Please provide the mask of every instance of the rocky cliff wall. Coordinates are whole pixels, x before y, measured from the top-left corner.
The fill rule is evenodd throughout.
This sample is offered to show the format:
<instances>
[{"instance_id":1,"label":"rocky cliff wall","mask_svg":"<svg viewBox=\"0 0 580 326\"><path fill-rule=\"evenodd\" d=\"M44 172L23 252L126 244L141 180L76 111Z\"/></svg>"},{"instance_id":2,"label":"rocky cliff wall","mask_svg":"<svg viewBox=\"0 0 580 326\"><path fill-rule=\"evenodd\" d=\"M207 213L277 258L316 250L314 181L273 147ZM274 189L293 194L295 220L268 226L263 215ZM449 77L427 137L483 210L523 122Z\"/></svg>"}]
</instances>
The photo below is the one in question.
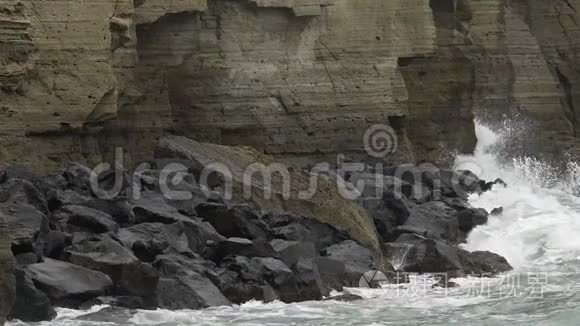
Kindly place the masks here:
<instances>
[{"instance_id":1,"label":"rocky cliff wall","mask_svg":"<svg viewBox=\"0 0 580 326\"><path fill-rule=\"evenodd\" d=\"M399 136L398 152L387 159L393 163L413 160L445 161L452 152L472 150L475 141L471 122L474 114L496 121L505 114L523 112L537 120L544 143L575 149L578 93L578 0L393 0L171 0L104 0L92 1L0 0L0 160L50 170L69 160L93 163L109 158L115 146L122 146L133 161L149 156L157 139L163 134L178 134L205 141L251 145L274 156L301 164L334 158L338 152L354 158L363 157L362 139L365 128L376 123L392 124Z\"/></svg>"},{"instance_id":2,"label":"rocky cliff wall","mask_svg":"<svg viewBox=\"0 0 580 326\"><path fill-rule=\"evenodd\" d=\"M4 325L6 318L10 312L15 298L15 282L13 274L14 270L14 263L11 250L11 239L9 230L4 217L0 212L0 325Z\"/></svg>"}]
</instances>

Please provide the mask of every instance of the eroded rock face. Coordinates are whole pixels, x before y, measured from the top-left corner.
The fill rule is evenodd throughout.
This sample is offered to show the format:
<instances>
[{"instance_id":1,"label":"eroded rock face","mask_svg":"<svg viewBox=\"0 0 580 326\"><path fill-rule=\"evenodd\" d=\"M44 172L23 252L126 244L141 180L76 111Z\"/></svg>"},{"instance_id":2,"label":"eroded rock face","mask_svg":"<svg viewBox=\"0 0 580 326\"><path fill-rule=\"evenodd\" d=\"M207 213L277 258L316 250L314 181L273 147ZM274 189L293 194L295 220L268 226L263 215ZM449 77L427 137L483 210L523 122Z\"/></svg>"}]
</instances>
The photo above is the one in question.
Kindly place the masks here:
<instances>
[{"instance_id":1,"label":"eroded rock face","mask_svg":"<svg viewBox=\"0 0 580 326\"><path fill-rule=\"evenodd\" d=\"M0 110L0 157L7 162L25 162L44 170L54 169L64 161L75 160L93 164L111 156L115 144L124 148L132 162L144 159L160 136L173 131L196 139L232 145L249 145L294 163L305 164L335 157L338 152L357 159L363 156L362 133L372 124L389 124L395 129L398 139L398 151L387 159L393 163L424 160L446 162L445 152L471 152L475 141L472 121L474 114L486 121L496 121L506 114L518 113L533 119L539 143L560 144L553 149L575 147L580 74L574 68L577 64L579 1L435 0L356 1L342 0L198 0L176 1L144 0L107 0L91 3L62 0L56 2L1 0L0 5L0 32L4 48L0 56L0 90L3 100Z\"/></svg>"},{"instance_id":2,"label":"eroded rock face","mask_svg":"<svg viewBox=\"0 0 580 326\"><path fill-rule=\"evenodd\" d=\"M424 1L352 1L341 0L263 1L191 0L178 2L113 0L86 3L64 0L54 2L22 1L2 0L4 30L12 38L25 39L16 59L11 57L0 64L0 75L12 74L3 93L1 135L1 160L25 162L44 170L56 168L64 161L73 160L95 163L110 155L112 144L122 145L133 159L142 159L160 135L173 130L195 138L233 145L252 145L271 154L305 163L344 152L354 156L362 154L362 135L368 126L375 123L393 124L399 135L401 144L396 160L414 160L405 130L408 92L397 64L397 58L425 55L434 51L435 30L431 10Z\"/></svg>"}]
</instances>

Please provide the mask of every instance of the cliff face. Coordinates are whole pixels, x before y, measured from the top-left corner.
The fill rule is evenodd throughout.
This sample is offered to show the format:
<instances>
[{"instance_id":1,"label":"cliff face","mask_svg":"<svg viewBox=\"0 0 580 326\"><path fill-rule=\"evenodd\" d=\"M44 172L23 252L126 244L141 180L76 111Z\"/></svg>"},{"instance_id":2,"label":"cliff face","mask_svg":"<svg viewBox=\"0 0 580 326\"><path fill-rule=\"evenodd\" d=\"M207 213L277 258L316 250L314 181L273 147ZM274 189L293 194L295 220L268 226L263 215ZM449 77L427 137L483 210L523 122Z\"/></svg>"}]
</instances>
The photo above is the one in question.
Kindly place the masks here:
<instances>
[{"instance_id":1,"label":"cliff face","mask_svg":"<svg viewBox=\"0 0 580 326\"><path fill-rule=\"evenodd\" d=\"M578 95L579 0L503 0L192 0L172 1L150 0L105 0L82 2L67 0L0 0L0 160L50 170L69 160L84 161L90 164L109 158L115 145L123 147L133 161L149 156L160 135L176 133L203 141L248 145L299 165L334 158L338 152L353 158L364 156L362 136L368 126L379 123L392 124L399 137L398 152L387 159L393 163L418 160L445 161L449 153L472 150L475 141L472 120L474 114L496 121L504 114L523 111L537 121L544 142L575 148Z\"/></svg>"},{"instance_id":2,"label":"cliff face","mask_svg":"<svg viewBox=\"0 0 580 326\"><path fill-rule=\"evenodd\" d=\"M10 234L3 215L0 212L0 325L4 325L6 318L10 312L15 298L15 282L13 274L14 270L14 262L10 248L11 240Z\"/></svg>"}]
</instances>

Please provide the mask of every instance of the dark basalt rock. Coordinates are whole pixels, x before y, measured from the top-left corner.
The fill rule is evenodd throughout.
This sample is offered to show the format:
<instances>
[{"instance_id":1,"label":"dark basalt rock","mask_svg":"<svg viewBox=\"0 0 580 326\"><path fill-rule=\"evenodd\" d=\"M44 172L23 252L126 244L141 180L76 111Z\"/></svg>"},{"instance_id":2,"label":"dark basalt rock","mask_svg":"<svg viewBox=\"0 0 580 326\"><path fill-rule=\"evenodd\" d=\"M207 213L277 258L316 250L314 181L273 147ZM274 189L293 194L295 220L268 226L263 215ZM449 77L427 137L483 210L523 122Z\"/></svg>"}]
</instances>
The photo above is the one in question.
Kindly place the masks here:
<instances>
[{"instance_id":1,"label":"dark basalt rock","mask_svg":"<svg viewBox=\"0 0 580 326\"><path fill-rule=\"evenodd\" d=\"M137 311L124 308L117 306L113 306L111 307L107 307L93 313L91 313L77 317L76 319L82 321L94 322L103 323L128 324L128 321L134 316Z\"/></svg>"},{"instance_id":2,"label":"dark basalt rock","mask_svg":"<svg viewBox=\"0 0 580 326\"><path fill-rule=\"evenodd\" d=\"M279 239L274 239L269 243L278 256L287 266L294 266L299 260L304 259L314 259L317 255L316 249L313 243L309 242L290 241Z\"/></svg>"},{"instance_id":3,"label":"dark basalt rock","mask_svg":"<svg viewBox=\"0 0 580 326\"><path fill-rule=\"evenodd\" d=\"M114 283L113 293L119 295L140 297L147 305L139 308L155 306L155 291L159 277L156 271L148 264L139 261L130 250L125 248L121 243L113 239L109 236L95 236L82 241L66 249L64 256L70 263L107 274L111 278Z\"/></svg>"},{"instance_id":4,"label":"dark basalt rock","mask_svg":"<svg viewBox=\"0 0 580 326\"><path fill-rule=\"evenodd\" d=\"M31 277L35 285L49 297L52 303L72 307L77 307L83 302L95 297L102 296L112 289L113 283L107 275L68 263L45 258L44 262L27 266L26 271L30 272Z\"/></svg>"},{"instance_id":5,"label":"dark basalt rock","mask_svg":"<svg viewBox=\"0 0 580 326\"><path fill-rule=\"evenodd\" d=\"M314 264L315 264L321 279L325 288L329 289L333 289L338 291L342 291L344 285L347 278L346 273L346 266L344 262L340 261L327 257L318 257L314 259Z\"/></svg>"},{"instance_id":6,"label":"dark basalt rock","mask_svg":"<svg viewBox=\"0 0 580 326\"><path fill-rule=\"evenodd\" d=\"M410 164L406 164L393 167L385 167L383 173L388 176L393 176L400 179L408 185L414 185L420 188L426 187L434 200L442 197L456 197L466 199L470 193L474 193L481 192L481 180L475 175L469 171L455 171L448 169L443 169L432 165L422 166L417 166ZM407 196L412 195L411 191L407 190Z\"/></svg>"},{"instance_id":7,"label":"dark basalt rock","mask_svg":"<svg viewBox=\"0 0 580 326\"><path fill-rule=\"evenodd\" d=\"M112 199L107 199L93 198L88 202L82 205L98 210L107 214L111 216L115 222L116 222L121 226L125 227L133 225L136 221L135 213L133 211L133 207L123 196Z\"/></svg>"},{"instance_id":8,"label":"dark basalt rock","mask_svg":"<svg viewBox=\"0 0 580 326\"><path fill-rule=\"evenodd\" d=\"M504 257L494 253L486 251L477 251L469 253L462 252L461 258L462 262L469 274L473 274L477 276L491 276L512 270L512 267Z\"/></svg>"},{"instance_id":9,"label":"dark basalt rock","mask_svg":"<svg viewBox=\"0 0 580 326\"><path fill-rule=\"evenodd\" d=\"M121 244L107 235L93 236L76 243L65 250L64 257L66 260L76 265L107 274L115 281L119 279L123 269L127 268L132 265L138 262L138 259L133 255L131 251L127 249Z\"/></svg>"},{"instance_id":10,"label":"dark basalt rock","mask_svg":"<svg viewBox=\"0 0 580 326\"><path fill-rule=\"evenodd\" d=\"M299 300L319 300L329 295L329 289L325 286L321 276L318 270L318 266L313 259L302 258L291 267L296 277L299 293Z\"/></svg>"},{"instance_id":11,"label":"dark basalt rock","mask_svg":"<svg viewBox=\"0 0 580 326\"><path fill-rule=\"evenodd\" d=\"M115 294L119 295L140 297L143 300L144 304L141 308L151 309L157 307L157 288L160 277L158 273L149 263L138 262L128 266L122 270L122 272L116 283Z\"/></svg>"},{"instance_id":12,"label":"dark basalt rock","mask_svg":"<svg viewBox=\"0 0 580 326\"><path fill-rule=\"evenodd\" d=\"M432 288L452 288L460 286L457 283L450 281L445 278L441 278L438 282L432 285Z\"/></svg>"},{"instance_id":13,"label":"dark basalt rock","mask_svg":"<svg viewBox=\"0 0 580 326\"><path fill-rule=\"evenodd\" d=\"M331 246L322 251L322 256L338 262L342 262L345 266L345 273L343 281L343 285L353 287L358 285L360 279L364 273L370 270L375 270L378 268L374 261L372 253L366 248L351 240L347 240Z\"/></svg>"},{"instance_id":14,"label":"dark basalt rock","mask_svg":"<svg viewBox=\"0 0 580 326\"><path fill-rule=\"evenodd\" d=\"M272 247L270 243L259 240L253 241L243 238L229 238L219 244L212 258L215 262L220 261L224 258L231 255L235 256L258 257L279 257L279 255Z\"/></svg>"},{"instance_id":15,"label":"dark basalt rock","mask_svg":"<svg viewBox=\"0 0 580 326\"><path fill-rule=\"evenodd\" d=\"M160 277L157 289L158 306L161 308L172 309L197 309L218 306L230 305L231 303L213 283L205 276L192 269L189 262L182 264L184 261L169 257L163 257L154 263L160 272Z\"/></svg>"},{"instance_id":16,"label":"dark basalt rock","mask_svg":"<svg viewBox=\"0 0 580 326\"><path fill-rule=\"evenodd\" d=\"M484 225L488 222L488 215L489 215L485 209L478 209L470 208L457 213L457 218L459 225L459 229L463 232L467 234L477 226Z\"/></svg>"},{"instance_id":17,"label":"dark basalt rock","mask_svg":"<svg viewBox=\"0 0 580 326\"><path fill-rule=\"evenodd\" d=\"M166 250L171 249L177 252L192 252L189 248L189 240L184 231L179 224L174 224L168 225L160 223L145 223L121 229L119 233L119 238L125 247L132 249L135 255L141 260L147 262L153 262L155 258Z\"/></svg>"},{"instance_id":18,"label":"dark basalt rock","mask_svg":"<svg viewBox=\"0 0 580 326\"><path fill-rule=\"evenodd\" d=\"M493 275L511 270L512 268L503 257L489 252L469 252L454 246L449 245L441 241L423 238L409 234L401 237L397 242L407 244L411 246L402 264L401 269L406 272L419 273L443 273L447 274L449 278L467 275L471 274L480 276L485 275Z\"/></svg>"},{"instance_id":19,"label":"dark basalt rock","mask_svg":"<svg viewBox=\"0 0 580 326\"><path fill-rule=\"evenodd\" d=\"M142 198L139 199L132 202L135 219L135 223L156 223L171 224L182 221L189 221L189 217L181 214L176 208L166 203L161 194L150 192L142 193Z\"/></svg>"},{"instance_id":20,"label":"dark basalt rock","mask_svg":"<svg viewBox=\"0 0 580 326\"><path fill-rule=\"evenodd\" d=\"M90 189L91 188L90 181L92 171L87 167L77 163L71 163L59 172L65 180L66 184L66 188L71 189L80 193L88 195L91 194Z\"/></svg>"},{"instance_id":21,"label":"dark basalt rock","mask_svg":"<svg viewBox=\"0 0 580 326\"><path fill-rule=\"evenodd\" d=\"M312 289L312 281L316 282L316 280L309 280L306 266L301 266L298 268L303 268L301 277L297 277L293 271L285 264L281 261L277 259L269 257L256 257L250 258L239 256L226 258L222 265L228 272L229 279L223 286L224 294L234 302L239 302L248 301L244 297L258 300L271 301L277 299L287 302L304 301L302 294L312 295L318 297L319 293L321 289ZM317 278L311 273L310 278ZM313 272L311 268L309 272Z\"/></svg>"},{"instance_id":22,"label":"dark basalt rock","mask_svg":"<svg viewBox=\"0 0 580 326\"><path fill-rule=\"evenodd\" d=\"M51 320L56 317L56 312L52 306L49 298L41 291L37 289L30 275L22 268L17 268L15 271L16 285L16 299L8 318L11 319L17 319L26 322L37 322Z\"/></svg>"},{"instance_id":23,"label":"dark basalt rock","mask_svg":"<svg viewBox=\"0 0 580 326\"><path fill-rule=\"evenodd\" d=\"M356 301L363 300L363 297L353 294L344 294L342 295L325 298L324 297L323 301L332 301L351 302Z\"/></svg>"},{"instance_id":24,"label":"dark basalt rock","mask_svg":"<svg viewBox=\"0 0 580 326\"><path fill-rule=\"evenodd\" d=\"M49 213L48 205L44 194L32 183L26 180L18 179L11 179L0 185L0 203L9 203L14 205L27 204L33 207L44 215Z\"/></svg>"},{"instance_id":25,"label":"dark basalt rock","mask_svg":"<svg viewBox=\"0 0 580 326\"><path fill-rule=\"evenodd\" d=\"M191 220L176 223L176 227L184 230L184 234L188 240L189 249L194 252L202 255L205 257L209 257L213 254L215 247L225 240L223 236L217 232L211 224L197 219L191 219Z\"/></svg>"},{"instance_id":26,"label":"dark basalt rock","mask_svg":"<svg viewBox=\"0 0 580 326\"><path fill-rule=\"evenodd\" d=\"M31 252L41 256L48 241L47 236L50 230L48 219L45 214L48 210L44 197L36 187L31 182L20 179L9 179L0 186L0 215L7 225L10 226L12 242L12 250L15 255Z\"/></svg>"},{"instance_id":27,"label":"dark basalt rock","mask_svg":"<svg viewBox=\"0 0 580 326\"><path fill-rule=\"evenodd\" d=\"M73 238L71 234L59 231L50 231L47 236L47 242L44 248L44 256L49 258L56 259L61 259L64 248L72 244L72 240Z\"/></svg>"},{"instance_id":28,"label":"dark basalt rock","mask_svg":"<svg viewBox=\"0 0 580 326\"><path fill-rule=\"evenodd\" d=\"M409 205L404 197L398 197L392 193L387 192L380 198L363 199L359 200L364 208L369 212L374 221L375 226L379 235L380 235L384 242L394 241L397 236L395 228L405 223L410 215Z\"/></svg>"},{"instance_id":29,"label":"dark basalt rock","mask_svg":"<svg viewBox=\"0 0 580 326\"><path fill-rule=\"evenodd\" d=\"M116 297L108 296L103 296L92 299L80 305L79 309L83 310L87 310L97 305L108 305L114 307L121 307L129 309L140 309L146 305L140 297L128 296L114 296Z\"/></svg>"},{"instance_id":30,"label":"dark basalt rock","mask_svg":"<svg viewBox=\"0 0 580 326\"><path fill-rule=\"evenodd\" d=\"M456 211L443 202L437 201L434 201L419 205L412 206L410 210L411 212L409 217L403 226L407 228L412 228L425 231L427 237L440 240L448 241L451 243L458 243L460 238L459 225L458 219L455 215Z\"/></svg>"},{"instance_id":31,"label":"dark basalt rock","mask_svg":"<svg viewBox=\"0 0 580 326\"><path fill-rule=\"evenodd\" d=\"M14 256L14 258L17 264L21 266L24 266L38 263L39 262L41 258L35 253L31 252L28 252L20 254Z\"/></svg>"},{"instance_id":32,"label":"dark basalt rock","mask_svg":"<svg viewBox=\"0 0 580 326\"><path fill-rule=\"evenodd\" d=\"M80 194L74 190L70 189L56 189L50 191L47 196L48 207L52 211L54 211L61 207L74 205L75 206L85 206L94 200L91 197L86 195Z\"/></svg>"},{"instance_id":33,"label":"dark basalt rock","mask_svg":"<svg viewBox=\"0 0 580 326\"><path fill-rule=\"evenodd\" d=\"M111 216L103 212L84 206L76 206L66 206L62 207L53 213L51 220L56 229L70 233L75 232L100 233L117 232L118 226Z\"/></svg>"},{"instance_id":34,"label":"dark basalt rock","mask_svg":"<svg viewBox=\"0 0 580 326\"><path fill-rule=\"evenodd\" d=\"M12 240L12 248L13 254L17 255L22 253L33 252L41 257L45 245L48 241L47 236L50 229L48 220L44 214L27 204L14 205L12 204L0 204L0 213L4 218L7 224L11 226Z\"/></svg>"},{"instance_id":35,"label":"dark basalt rock","mask_svg":"<svg viewBox=\"0 0 580 326\"><path fill-rule=\"evenodd\" d=\"M351 238L344 232L339 230L328 224L322 223L314 219L285 214L279 214L271 213L263 216L262 218L268 225L271 228L274 238L282 239L292 241L307 242L314 243L317 252L329 246Z\"/></svg>"},{"instance_id":36,"label":"dark basalt rock","mask_svg":"<svg viewBox=\"0 0 580 326\"><path fill-rule=\"evenodd\" d=\"M507 187L507 183L503 181L504 180L498 178L492 182L483 182L483 186L481 187L483 192L491 190L494 186L498 185L500 186Z\"/></svg>"},{"instance_id":37,"label":"dark basalt rock","mask_svg":"<svg viewBox=\"0 0 580 326\"><path fill-rule=\"evenodd\" d=\"M293 302L307 300L321 300L332 291L358 285L365 272L381 269L389 280L401 277L393 269L381 268L372 252L351 239L347 233L315 219L278 212L264 215L249 205L229 202L200 190L194 183L200 172L196 165L186 165L184 170L175 170L171 189L191 194L185 201L163 195L159 184L160 170L171 162L159 161L140 175L137 186L142 188L139 198L126 198L133 190L125 173L122 177L121 195L113 199L99 198L90 186L90 170L78 164L71 164L56 174L39 178L29 172L14 170L0 176L0 214L15 231L12 249L20 268L16 272L19 293L12 317L33 321L48 320L54 317L53 305L73 307L107 304L114 307L79 319L117 322L129 319L133 311L115 307L133 309L194 309L242 303L252 300ZM398 169L385 169L384 184L364 189L358 203L367 209L384 244L382 257L396 262L398 272L445 273L450 277L470 274L491 275L512 269L503 257L487 252L468 252L456 247L474 227L487 223L487 211L470 207L466 199L469 194L486 190L486 184L470 173L405 166L410 172L401 176ZM111 189L116 179L111 171L99 176L96 181L103 189ZM366 172L349 175L352 182L378 177ZM348 301L362 299L352 294L326 299ZM436 287L455 286L450 282L439 282ZM214 180L216 187L224 183L219 178ZM371 196L381 190L379 198Z\"/></svg>"},{"instance_id":38,"label":"dark basalt rock","mask_svg":"<svg viewBox=\"0 0 580 326\"><path fill-rule=\"evenodd\" d=\"M167 203L175 208L182 214L188 216L196 216L197 214L195 207L206 202L211 202L224 203L225 201L217 192L207 189L202 189L198 184L196 176L191 173L187 166L179 163L159 163L150 164L151 166L163 169L149 169L139 173L140 186L145 189L158 193L162 193L162 183L165 191L165 199Z\"/></svg>"},{"instance_id":39,"label":"dark basalt rock","mask_svg":"<svg viewBox=\"0 0 580 326\"><path fill-rule=\"evenodd\" d=\"M236 205L230 208L223 204L211 203L205 203L199 205L195 208L199 216L212 225L216 229L218 233L229 238L233 237L253 239L269 239L271 232L267 224L263 222L256 213L250 206L244 205Z\"/></svg>"}]
</instances>

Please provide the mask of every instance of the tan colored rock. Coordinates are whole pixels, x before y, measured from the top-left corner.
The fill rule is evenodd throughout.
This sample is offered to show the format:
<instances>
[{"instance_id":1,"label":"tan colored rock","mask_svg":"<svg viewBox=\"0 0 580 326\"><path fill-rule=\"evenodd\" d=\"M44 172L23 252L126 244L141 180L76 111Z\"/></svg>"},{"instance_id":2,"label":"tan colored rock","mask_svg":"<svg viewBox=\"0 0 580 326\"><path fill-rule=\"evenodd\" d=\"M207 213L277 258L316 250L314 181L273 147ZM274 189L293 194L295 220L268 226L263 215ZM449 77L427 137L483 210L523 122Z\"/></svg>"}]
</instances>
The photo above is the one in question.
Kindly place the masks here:
<instances>
[{"instance_id":1,"label":"tan colored rock","mask_svg":"<svg viewBox=\"0 0 580 326\"><path fill-rule=\"evenodd\" d=\"M475 140L471 120L474 114L494 122L525 107L527 114L539 121L538 134L548 143L576 150L578 83L578 0L540 1L474 0L250 0L236 1L214 0L102 0L94 1L0 0L0 37L6 46L0 49L0 159L48 170L58 167L63 161L74 160L95 163L111 157L115 146L121 146L133 161L148 157L158 138L168 133L179 133L196 139L232 145L249 145L293 164L305 165L324 160L334 160L339 153L356 160L367 157L361 144L365 128L378 123L396 126L400 146L397 153L386 158L388 162L419 161L447 162L451 153L471 151Z\"/></svg>"},{"instance_id":2,"label":"tan colored rock","mask_svg":"<svg viewBox=\"0 0 580 326\"><path fill-rule=\"evenodd\" d=\"M207 4L208 0L142 0L136 1L135 16L135 24L147 24L155 22L158 19L166 15L184 12L203 11L207 11Z\"/></svg>"}]
</instances>

